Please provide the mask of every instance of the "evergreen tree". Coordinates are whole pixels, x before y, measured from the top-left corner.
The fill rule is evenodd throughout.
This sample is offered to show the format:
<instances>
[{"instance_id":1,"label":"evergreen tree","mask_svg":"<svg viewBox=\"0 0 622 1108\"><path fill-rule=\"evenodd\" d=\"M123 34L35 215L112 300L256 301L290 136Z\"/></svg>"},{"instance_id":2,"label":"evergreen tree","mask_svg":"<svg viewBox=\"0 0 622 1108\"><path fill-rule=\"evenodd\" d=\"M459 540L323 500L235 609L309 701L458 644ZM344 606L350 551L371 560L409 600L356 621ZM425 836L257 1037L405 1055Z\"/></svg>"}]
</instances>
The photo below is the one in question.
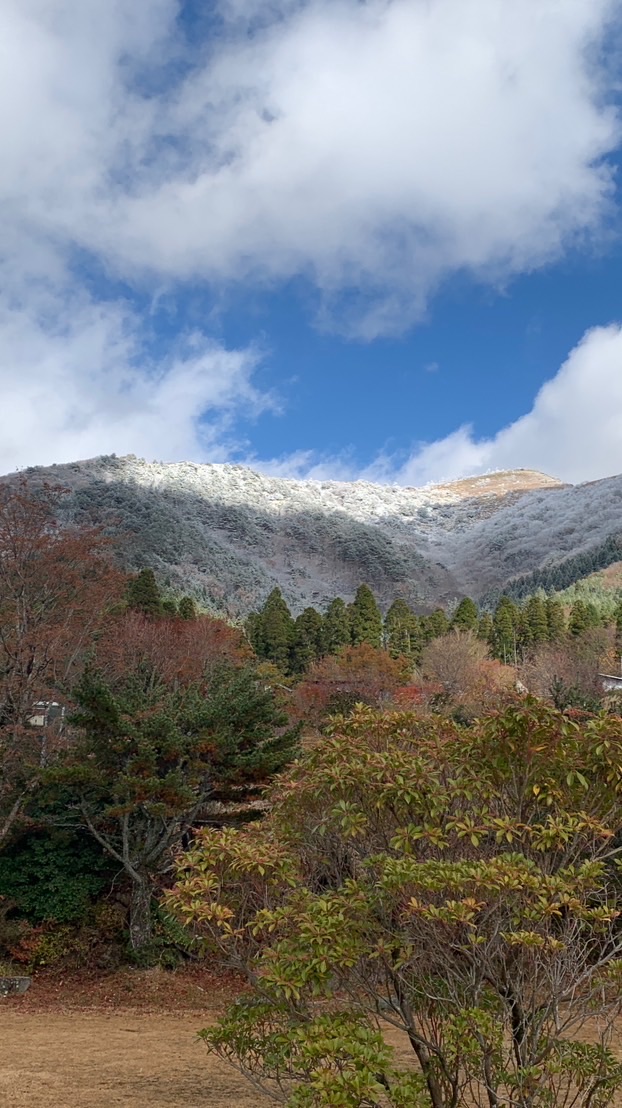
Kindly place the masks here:
<instances>
[{"instance_id":1,"label":"evergreen tree","mask_svg":"<svg viewBox=\"0 0 622 1108\"><path fill-rule=\"evenodd\" d=\"M422 618L421 623L423 641L427 643L448 633L450 629L449 621L444 609L438 608L428 616Z\"/></svg>"},{"instance_id":2,"label":"evergreen tree","mask_svg":"<svg viewBox=\"0 0 622 1108\"><path fill-rule=\"evenodd\" d=\"M261 648L261 615L259 611L255 611L250 613L246 620L245 627L246 634L249 642L258 657L262 657Z\"/></svg>"},{"instance_id":3,"label":"evergreen tree","mask_svg":"<svg viewBox=\"0 0 622 1108\"><path fill-rule=\"evenodd\" d=\"M598 626L600 622L600 618L597 610L594 605L579 599L573 603L570 612L568 626L569 633L574 637L578 636L589 629Z\"/></svg>"},{"instance_id":4,"label":"evergreen tree","mask_svg":"<svg viewBox=\"0 0 622 1108\"><path fill-rule=\"evenodd\" d=\"M129 608L139 611L148 616L157 617L163 613L163 602L161 593L157 583L153 569L149 568L142 568L138 574L130 579L127 588L127 600Z\"/></svg>"},{"instance_id":5,"label":"evergreen tree","mask_svg":"<svg viewBox=\"0 0 622 1108\"><path fill-rule=\"evenodd\" d=\"M559 600L549 597L545 602L547 625L547 640L553 642L560 642L564 639L566 632L566 623L563 606Z\"/></svg>"},{"instance_id":6,"label":"evergreen tree","mask_svg":"<svg viewBox=\"0 0 622 1108\"><path fill-rule=\"evenodd\" d=\"M398 599L393 602L388 611L384 623L384 645L392 657L404 656L411 659L418 658L421 648L421 636L418 618L406 602L402 599Z\"/></svg>"},{"instance_id":7,"label":"evergreen tree","mask_svg":"<svg viewBox=\"0 0 622 1108\"><path fill-rule=\"evenodd\" d=\"M152 937L152 900L157 881L170 864L171 853L207 801L248 800L260 785L286 765L296 753L297 732L282 731L287 719L277 706L273 693L252 671L221 666L209 686L164 681L154 669L143 664L113 683L98 673L86 671L74 692L79 708L74 717L76 739L55 779L73 794L75 815L108 854L121 864L130 880L130 939L134 950L146 946Z\"/></svg>"},{"instance_id":8,"label":"evergreen tree","mask_svg":"<svg viewBox=\"0 0 622 1108\"><path fill-rule=\"evenodd\" d=\"M477 636L480 641L484 641L489 645L492 645L494 629L492 617L489 612L483 612L479 619L477 631Z\"/></svg>"},{"instance_id":9,"label":"evergreen tree","mask_svg":"<svg viewBox=\"0 0 622 1108\"><path fill-rule=\"evenodd\" d=\"M526 608L520 608L518 611L516 625L516 641L517 655L523 656L525 651L533 641L533 633Z\"/></svg>"},{"instance_id":10,"label":"evergreen tree","mask_svg":"<svg viewBox=\"0 0 622 1108\"><path fill-rule=\"evenodd\" d=\"M322 646L322 653L326 655L336 655L343 646L350 645L350 626L348 610L342 598L337 597L328 606L323 623Z\"/></svg>"},{"instance_id":11,"label":"evergreen tree","mask_svg":"<svg viewBox=\"0 0 622 1108\"><path fill-rule=\"evenodd\" d=\"M531 641L535 643L548 641L549 633L546 604L543 598L539 595L535 595L528 600L524 608L525 618L529 628Z\"/></svg>"},{"instance_id":12,"label":"evergreen tree","mask_svg":"<svg viewBox=\"0 0 622 1108\"><path fill-rule=\"evenodd\" d=\"M180 599L178 607L178 613L181 619L192 620L197 619L197 609L193 597L185 596Z\"/></svg>"},{"instance_id":13,"label":"evergreen tree","mask_svg":"<svg viewBox=\"0 0 622 1108\"><path fill-rule=\"evenodd\" d=\"M479 615L478 608L474 601L469 597L465 597L460 602L453 616L451 624L451 629L476 632L478 627Z\"/></svg>"},{"instance_id":14,"label":"evergreen tree","mask_svg":"<svg viewBox=\"0 0 622 1108\"><path fill-rule=\"evenodd\" d=\"M253 644L259 657L272 662L284 673L288 673L290 658L290 654L294 633L294 621L289 608L283 597L280 589L277 587L272 590L259 614L259 619L255 629L256 644Z\"/></svg>"},{"instance_id":15,"label":"evergreen tree","mask_svg":"<svg viewBox=\"0 0 622 1108\"><path fill-rule=\"evenodd\" d=\"M324 621L322 615L312 607L307 607L295 621L290 656L290 668L293 673L304 673L312 663L322 655L323 631Z\"/></svg>"},{"instance_id":16,"label":"evergreen tree","mask_svg":"<svg viewBox=\"0 0 622 1108\"><path fill-rule=\"evenodd\" d=\"M382 640L382 616L371 589L366 585L361 585L357 590L354 601L349 607L351 643L355 646L365 642L376 648L380 648Z\"/></svg>"},{"instance_id":17,"label":"evergreen tree","mask_svg":"<svg viewBox=\"0 0 622 1108\"><path fill-rule=\"evenodd\" d=\"M519 613L516 606L508 596L502 596L497 605L493 618L493 651L496 657L505 663L511 663L516 660L517 646L517 629Z\"/></svg>"}]
</instances>

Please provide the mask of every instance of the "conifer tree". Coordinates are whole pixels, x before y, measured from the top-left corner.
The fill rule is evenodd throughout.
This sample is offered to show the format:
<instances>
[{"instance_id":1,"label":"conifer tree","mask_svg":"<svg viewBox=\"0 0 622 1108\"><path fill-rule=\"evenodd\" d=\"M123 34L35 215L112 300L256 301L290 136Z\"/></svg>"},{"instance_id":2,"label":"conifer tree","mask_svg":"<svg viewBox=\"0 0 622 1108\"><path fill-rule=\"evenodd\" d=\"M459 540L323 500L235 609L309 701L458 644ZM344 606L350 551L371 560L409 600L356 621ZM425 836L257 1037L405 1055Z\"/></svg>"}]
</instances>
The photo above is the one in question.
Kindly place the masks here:
<instances>
[{"instance_id":1,"label":"conifer tree","mask_svg":"<svg viewBox=\"0 0 622 1108\"><path fill-rule=\"evenodd\" d=\"M322 655L323 631L324 621L322 615L312 607L308 607L295 619L290 656L290 668L293 673L304 673L312 663Z\"/></svg>"},{"instance_id":2,"label":"conifer tree","mask_svg":"<svg viewBox=\"0 0 622 1108\"><path fill-rule=\"evenodd\" d=\"M73 692L79 708L73 719L77 737L55 779L74 796L72 810L107 853L120 863L130 881L130 941L138 951L152 940L152 899L157 882L170 863L170 855L208 800L246 802L263 782L293 759L297 741L297 730L283 731L287 719L278 707L273 693L253 671L221 665L209 683L164 682L156 670L143 662L123 677L111 681L88 669Z\"/></svg>"},{"instance_id":3,"label":"conifer tree","mask_svg":"<svg viewBox=\"0 0 622 1108\"><path fill-rule=\"evenodd\" d=\"M528 600L525 606L525 618L529 628L531 641L535 643L544 642L548 640L549 631L548 627L547 612L545 601L541 596L535 595Z\"/></svg>"},{"instance_id":4,"label":"conifer tree","mask_svg":"<svg viewBox=\"0 0 622 1108\"><path fill-rule=\"evenodd\" d=\"M280 589L276 586L269 595L254 625L254 640L253 645L259 657L272 662L284 673L288 673L294 630L294 621L289 608L283 597Z\"/></svg>"},{"instance_id":5,"label":"conifer tree","mask_svg":"<svg viewBox=\"0 0 622 1108\"><path fill-rule=\"evenodd\" d=\"M476 632L478 627L479 614L477 604L469 597L465 597L460 602L453 616L451 623L451 629Z\"/></svg>"},{"instance_id":6,"label":"conifer tree","mask_svg":"<svg viewBox=\"0 0 622 1108\"><path fill-rule=\"evenodd\" d=\"M415 660L421 652L421 639L419 623L416 615L403 599L396 599L388 610L384 623L384 645L392 657L404 656Z\"/></svg>"},{"instance_id":7,"label":"conifer tree","mask_svg":"<svg viewBox=\"0 0 622 1108\"><path fill-rule=\"evenodd\" d=\"M564 639L566 632L566 623L563 606L560 601L552 597L548 597L545 604L547 623L547 635L548 641L555 642L560 642Z\"/></svg>"},{"instance_id":8,"label":"conifer tree","mask_svg":"<svg viewBox=\"0 0 622 1108\"><path fill-rule=\"evenodd\" d=\"M178 613L181 619L193 620L197 618L197 610L195 602L193 598L189 596L185 596L180 599L178 606Z\"/></svg>"},{"instance_id":9,"label":"conifer tree","mask_svg":"<svg viewBox=\"0 0 622 1108\"><path fill-rule=\"evenodd\" d=\"M361 585L357 590L354 601L349 608L351 641L352 645L358 645L362 643L367 643L376 648L380 648L382 640L382 618L381 613L371 589L366 585Z\"/></svg>"},{"instance_id":10,"label":"conifer tree","mask_svg":"<svg viewBox=\"0 0 622 1108\"><path fill-rule=\"evenodd\" d=\"M483 641L490 645L492 644L494 629L492 617L489 612L483 612L479 619L477 631L477 638L481 641Z\"/></svg>"},{"instance_id":11,"label":"conifer tree","mask_svg":"<svg viewBox=\"0 0 622 1108\"><path fill-rule=\"evenodd\" d=\"M588 629L598 626L600 622L600 618L597 610L594 605L578 598L573 604L570 611L568 626L569 634L575 637L581 634Z\"/></svg>"},{"instance_id":12,"label":"conifer tree","mask_svg":"<svg viewBox=\"0 0 622 1108\"><path fill-rule=\"evenodd\" d=\"M516 634L516 645L518 653L523 656L525 651L533 641L533 634L528 613L526 607L518 609L517 619L515 628Z\"/></svg>"},{"instance_id":13,"label":"conifer tree","mask_svg":"<svg viewBox=\"0 0 622 1108\"><path fill-rule=\"evenodd\" d=\"M505 663L511 663L516 660L517 640L517 629L519 612L516 606L508 596L502 596L497 605L493 618L493 650L496 657Z\"/></svg>"},{"instance_id":14,"label":"conifer tree","mask_svg":"<svg viewBox=\"0 0 622 1108\"><path fill-rule=\"evenodd\" d=\"M622 657L622 600L618 605L615 612L615 648L617 653Z\"/></svg>"},{"instance_id":15,"label":"conifer tree","mask_svg":"<svg viewBox=\"0 0 622 1108\"><path fill-rule=\"evenodd\" d=\"M130 579L127 588L127 597L128 605L131 609L139 611L148 616L156 617L162 614L163 610L161 593L157 583L153 569L147 567L140 570L138 574Z\"/></svg>"},{"instance_id":16,"label":"conifer tree","mask_svg":"<svg viewBox=\"0 0 622 1108\"><path fill-rule=\"evenodd\" d=\"M423 639L427 643L448 633L450 629L449 621L444 610L439 607L428 616L422 618L421 622L423 634Z\"/></svg>"},{"instance_id":17,"label":"conifer tree","mask_svg":"<svg viewBox=\"0 0 622 1108\"><path fill-rule=\"evenodd\" d=\"M342 598L337 597L329 604L323 621L322 644L322 654L331 655L337 654L342 647L350 644L350 626L348 609Z\"/></svg>"}]
</instances>

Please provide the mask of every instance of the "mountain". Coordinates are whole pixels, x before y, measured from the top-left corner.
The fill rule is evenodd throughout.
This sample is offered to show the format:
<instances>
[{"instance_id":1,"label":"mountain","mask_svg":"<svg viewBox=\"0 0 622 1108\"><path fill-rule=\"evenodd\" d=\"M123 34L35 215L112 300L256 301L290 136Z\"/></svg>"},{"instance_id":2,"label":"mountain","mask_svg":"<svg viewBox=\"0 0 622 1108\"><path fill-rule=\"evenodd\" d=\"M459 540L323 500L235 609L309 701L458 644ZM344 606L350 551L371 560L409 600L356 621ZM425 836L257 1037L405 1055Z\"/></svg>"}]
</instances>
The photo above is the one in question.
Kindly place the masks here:
<instances>
[{"instance_id":1,"label":"mountain","mask_svg":"<svg viewBox=\"0 0 622 1108\"><path fill-rule=\"evenodd\" d=\"M70 490L63 512L68 521L99 523L118 536L121 554L129 568L151 565L172 590L192 593L203 603L237 618L259 604L277 583L295 612L307 605L321 607L336 594L350 599L359 583L368 582L384 606L400 595L422 611L451 604L463 594L490 601L508 587L517 597L537 587L560 588L622 557L618 536L622 536L622 476L571 487L532 470L513 470L425 488L385 486L363 482L305 481L263 476L244 466L228 464L150 463L132 456L119 458L113 455L70 464L32 468L0 479L59 484Z\"/></svg>"}]
</instances>

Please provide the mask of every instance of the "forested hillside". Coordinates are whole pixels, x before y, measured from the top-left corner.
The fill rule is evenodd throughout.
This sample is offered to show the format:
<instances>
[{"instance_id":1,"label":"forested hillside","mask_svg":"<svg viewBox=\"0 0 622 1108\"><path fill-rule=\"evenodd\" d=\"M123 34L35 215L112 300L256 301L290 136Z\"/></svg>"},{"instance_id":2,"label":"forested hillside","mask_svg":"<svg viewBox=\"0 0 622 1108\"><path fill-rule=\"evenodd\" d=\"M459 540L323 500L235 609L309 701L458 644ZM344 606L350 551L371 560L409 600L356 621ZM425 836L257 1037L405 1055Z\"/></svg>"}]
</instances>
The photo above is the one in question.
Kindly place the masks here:
<instances>
[{"instance_id":1,"label":"forested hillside","mask_svg":"<svg viewBox=\"0 0 622 1108\"><path fill-rule=\"evenodd\" d=\"M115 538L123 566L131 571L150 565L162 585L178 594L188 593L210 610L243 619L278 585L295 615L308 606L323 607L337 595L350 602L361 581L373 588L384 612L395 599L403 599L421 613L453 605L466 594L493 607L503 593L520 599L539 589L558 590L619 558L622 529L622 476L578 486L564 486L543 475L521 470L419 489L344 482L297 481L265 477L242 466L150 463L134 458L109 457L26 471L32 483L56 482L70 490L61 507L63 520L84 525L101 525Z\"/></svg>"}]
</instances>

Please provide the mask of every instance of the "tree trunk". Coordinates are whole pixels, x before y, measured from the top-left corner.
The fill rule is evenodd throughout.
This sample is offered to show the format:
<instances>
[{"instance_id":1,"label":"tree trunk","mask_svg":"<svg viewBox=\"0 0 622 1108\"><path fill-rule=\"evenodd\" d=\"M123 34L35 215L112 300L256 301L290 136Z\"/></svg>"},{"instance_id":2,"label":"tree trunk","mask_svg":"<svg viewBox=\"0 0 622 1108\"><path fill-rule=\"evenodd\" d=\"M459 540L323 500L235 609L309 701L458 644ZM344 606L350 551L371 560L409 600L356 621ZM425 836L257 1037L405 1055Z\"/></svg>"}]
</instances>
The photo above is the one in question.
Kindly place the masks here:
<instances>
[{"instance_id":1,"label":"tree trunk","mask_svg":"<svg viewBox=\"0 0 622 1108\"><path fill-rule=\"evenodd\" d=\"M145 947L150 941L152 937L152 914L151 910L152 892L152 884L147 875L140 875L132 881L130 908L130 942L133 950L138 951Z\"/></svg>"}]
</instances>

